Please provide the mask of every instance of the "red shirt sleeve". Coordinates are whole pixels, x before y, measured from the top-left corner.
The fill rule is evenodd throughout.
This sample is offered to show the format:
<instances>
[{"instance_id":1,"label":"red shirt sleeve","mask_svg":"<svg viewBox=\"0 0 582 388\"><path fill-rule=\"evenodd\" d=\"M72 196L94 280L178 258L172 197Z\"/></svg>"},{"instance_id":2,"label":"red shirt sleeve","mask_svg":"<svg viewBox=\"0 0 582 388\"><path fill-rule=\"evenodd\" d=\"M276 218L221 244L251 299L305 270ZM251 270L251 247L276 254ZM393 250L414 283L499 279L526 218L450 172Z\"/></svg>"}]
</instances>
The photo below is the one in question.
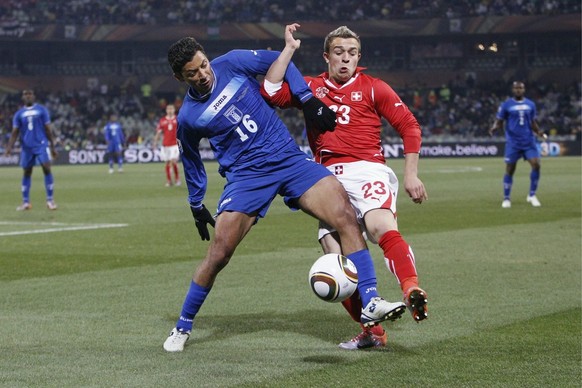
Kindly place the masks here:
<instances>
[{"instance_id":1,"label":"red shirt sleeve","mask_svg":"<svg viewBox=\"0 0 582 388\"><path fill-rule=\"evenodd\" d=\"M374 95L374 100L376 111L389 122L392 127L399 133L403 141L404 149L404 153L419 153L421 144L421 128L416 118L392 88L386 83L380 79L376 79L373 85Z\"/></svg>"},{"instance_id":2,"label":"red shirt sleeve","mask_svg":"<svg viewBox=\"0 0 582 388\"><path fill-rule=\"evenodd\" d=\"M302 106L298 100L294 98L287 82L283 82L280 90L272 96L269 96L265 89L262 83L260 91L262 96L268 103L272 105L280 108L285 109L293 107L301 109Z\"/></svg>"}]
</instances>

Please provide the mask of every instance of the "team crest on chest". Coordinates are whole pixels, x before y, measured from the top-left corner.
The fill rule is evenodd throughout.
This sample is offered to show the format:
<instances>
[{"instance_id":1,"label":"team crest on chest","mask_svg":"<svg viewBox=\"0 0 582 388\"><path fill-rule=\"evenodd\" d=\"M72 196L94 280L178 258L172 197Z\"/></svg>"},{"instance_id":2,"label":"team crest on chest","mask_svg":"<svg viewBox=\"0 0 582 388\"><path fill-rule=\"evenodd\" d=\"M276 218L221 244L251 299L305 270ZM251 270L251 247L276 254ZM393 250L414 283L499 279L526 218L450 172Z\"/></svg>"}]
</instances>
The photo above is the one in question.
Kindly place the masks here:
<instances>
[{"instance_id":1,"label":"team crest on chest","mask_svg":"<svg viewBox=\"0 0 582 388\"><path fill-rule=\"evenodd\" d=\"M224 114L224 115L231 123L236 125L237 124L242 120L242 115L243 117L242 111L241 111L233 104L228 108Z\"/></svg>"},{"instance_id":2,"label":"team crest on chest","mask_svg":"<svg viewBox=\"0 0 582 388\"><path fill-rule=\"evenodd\" d=\"M335 166L334 171L335 169L334 174L337 175L343 175L343 165L339 165Z\"/></svg>"},{"instance_id":3,"label":"team crest on chest","mask_svg":"<svg viewBox=\"0 0 582 388\"><path fill-rule=\"evenodd\" d=\"M356 101L354 102L362 101L363 97L363 93L360 91L353 91L355 92L351 92L351 101Z\"/></svg>"},{"instance_id":4,"label":"team crest on chest","mask_svg":"<svg viewBox=\"0 0 582 388\"><path fill-rule=\"evenodd\" d=\"M321 99L325 97L329 92L329 91L330 90L325 87L322 86L317 88L315 94L317 98Z\"/></svg>"}]
</instances>

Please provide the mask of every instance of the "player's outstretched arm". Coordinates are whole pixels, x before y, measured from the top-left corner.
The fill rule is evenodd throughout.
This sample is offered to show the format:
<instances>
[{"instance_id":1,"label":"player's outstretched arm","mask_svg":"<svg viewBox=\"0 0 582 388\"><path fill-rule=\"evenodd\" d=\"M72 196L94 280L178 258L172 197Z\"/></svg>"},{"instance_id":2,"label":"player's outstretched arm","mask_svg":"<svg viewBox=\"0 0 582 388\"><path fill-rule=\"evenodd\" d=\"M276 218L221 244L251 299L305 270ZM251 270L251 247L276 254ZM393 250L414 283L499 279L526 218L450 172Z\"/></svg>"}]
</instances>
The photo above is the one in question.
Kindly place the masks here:
<instances>
[{"instance_id":1,"label":"player's outstretched arm","mask_svg":"<svg viewBox=\"0 0 582 388\"><path fill-rule=\"evenodd\" d=\"M275 95L281 88L284 79L285 73L294 53L300 46L301 41L293 37L293 32L295 32L300 25L296 23L285 26L285 46L279 55L277 59L273 62L265 76L264 89L270 97L271 96Z\"/></svg>"}]
</instances>

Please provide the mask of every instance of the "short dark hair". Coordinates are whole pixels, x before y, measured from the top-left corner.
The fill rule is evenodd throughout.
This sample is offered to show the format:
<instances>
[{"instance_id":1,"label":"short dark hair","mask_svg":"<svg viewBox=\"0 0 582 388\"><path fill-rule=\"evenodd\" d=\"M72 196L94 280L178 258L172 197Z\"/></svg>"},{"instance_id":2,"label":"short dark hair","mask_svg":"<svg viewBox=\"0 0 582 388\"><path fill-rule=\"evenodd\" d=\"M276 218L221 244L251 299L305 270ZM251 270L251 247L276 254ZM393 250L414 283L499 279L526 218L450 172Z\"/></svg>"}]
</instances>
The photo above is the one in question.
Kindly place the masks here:
<instances>
[{"instance_id":1,"label":"short dark hair","mask_svg":"<svg viewBox=\"0 0 582 388\"><path fill-rule=\"evenodd\" d=\"M195 54L199 51L205 54L203 46L192 37L185 37L173 43L169 48L167 56L169 64L174 74L180 74L185 64L191 61Z\"/></svg>"}]
</instances>

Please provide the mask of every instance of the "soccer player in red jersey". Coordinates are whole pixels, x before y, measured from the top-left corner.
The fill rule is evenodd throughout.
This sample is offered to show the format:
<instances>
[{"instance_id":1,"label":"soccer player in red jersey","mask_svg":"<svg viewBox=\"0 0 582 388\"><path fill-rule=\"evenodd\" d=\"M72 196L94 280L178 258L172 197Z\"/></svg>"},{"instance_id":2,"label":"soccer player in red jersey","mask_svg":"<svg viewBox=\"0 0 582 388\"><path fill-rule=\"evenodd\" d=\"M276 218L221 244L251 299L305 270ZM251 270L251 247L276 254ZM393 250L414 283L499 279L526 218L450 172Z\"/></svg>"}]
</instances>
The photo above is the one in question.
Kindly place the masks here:
<instances>
[{"instance_id":1,"label":"soccer player in red jersey","mask_svg":"<svg viewBox=\"0 0 582 388\"><path fill-rule=\"evenodd\" d=\"M153 149L156 149L160 136L163 136L162 147L162 157L165 162L165 169L167 181L166 186L172 186L172 170L174 174L174 182L178 187L181 183L179 177L178 163L179 155L179 149L176 137L177 126L176 109L174 105L168 104L166 107L166 116L162 117L159 121L153 141Z\"/></svg>"},{"instance_id":2,"label":"soccer player in red jersey","mask_svg":"<svg viewBox=\"0 0 582 388\"><path fill-rule=\"evenodd\" d=\"M323 58L328 65L328 71L314 77L304 77L315 96L336 112L337 125L334 131L321 132L307 127L308 139L315 159L335 174L347 191L368 240L379 245L382 249L387 267L397 278L403 293L404 301L416 322L427 318L427 294L420 287L412 249L399 233L396 214L396 204L399 182L393 171L386 165L381 142L381 118L385 118L401 136L405 153L404 187L413 202L420 204L429 198L423 183L418 177L418 165L421 140L421 131L418 121L391 87L383 81L365 74L358 64L361 57L361 44L358 35L343 25L330 33L325 38ZM300 41L293 38L293 33L300 25L287 25L285 32L286 46L265 77L262 93L272 104L281 107L296 106L286 84L282 82L284 72L294 52L300 45ZM370 329L362 327L363 331L352 340L339 344L342 349L357 349L385 346L388 337L380 324ZM320 222L319 239L325 253L342 253L338 238L334 230ZM361 303L357 293L343 304L355 321L359 322Z\"/></svg>"}]
</instances>

